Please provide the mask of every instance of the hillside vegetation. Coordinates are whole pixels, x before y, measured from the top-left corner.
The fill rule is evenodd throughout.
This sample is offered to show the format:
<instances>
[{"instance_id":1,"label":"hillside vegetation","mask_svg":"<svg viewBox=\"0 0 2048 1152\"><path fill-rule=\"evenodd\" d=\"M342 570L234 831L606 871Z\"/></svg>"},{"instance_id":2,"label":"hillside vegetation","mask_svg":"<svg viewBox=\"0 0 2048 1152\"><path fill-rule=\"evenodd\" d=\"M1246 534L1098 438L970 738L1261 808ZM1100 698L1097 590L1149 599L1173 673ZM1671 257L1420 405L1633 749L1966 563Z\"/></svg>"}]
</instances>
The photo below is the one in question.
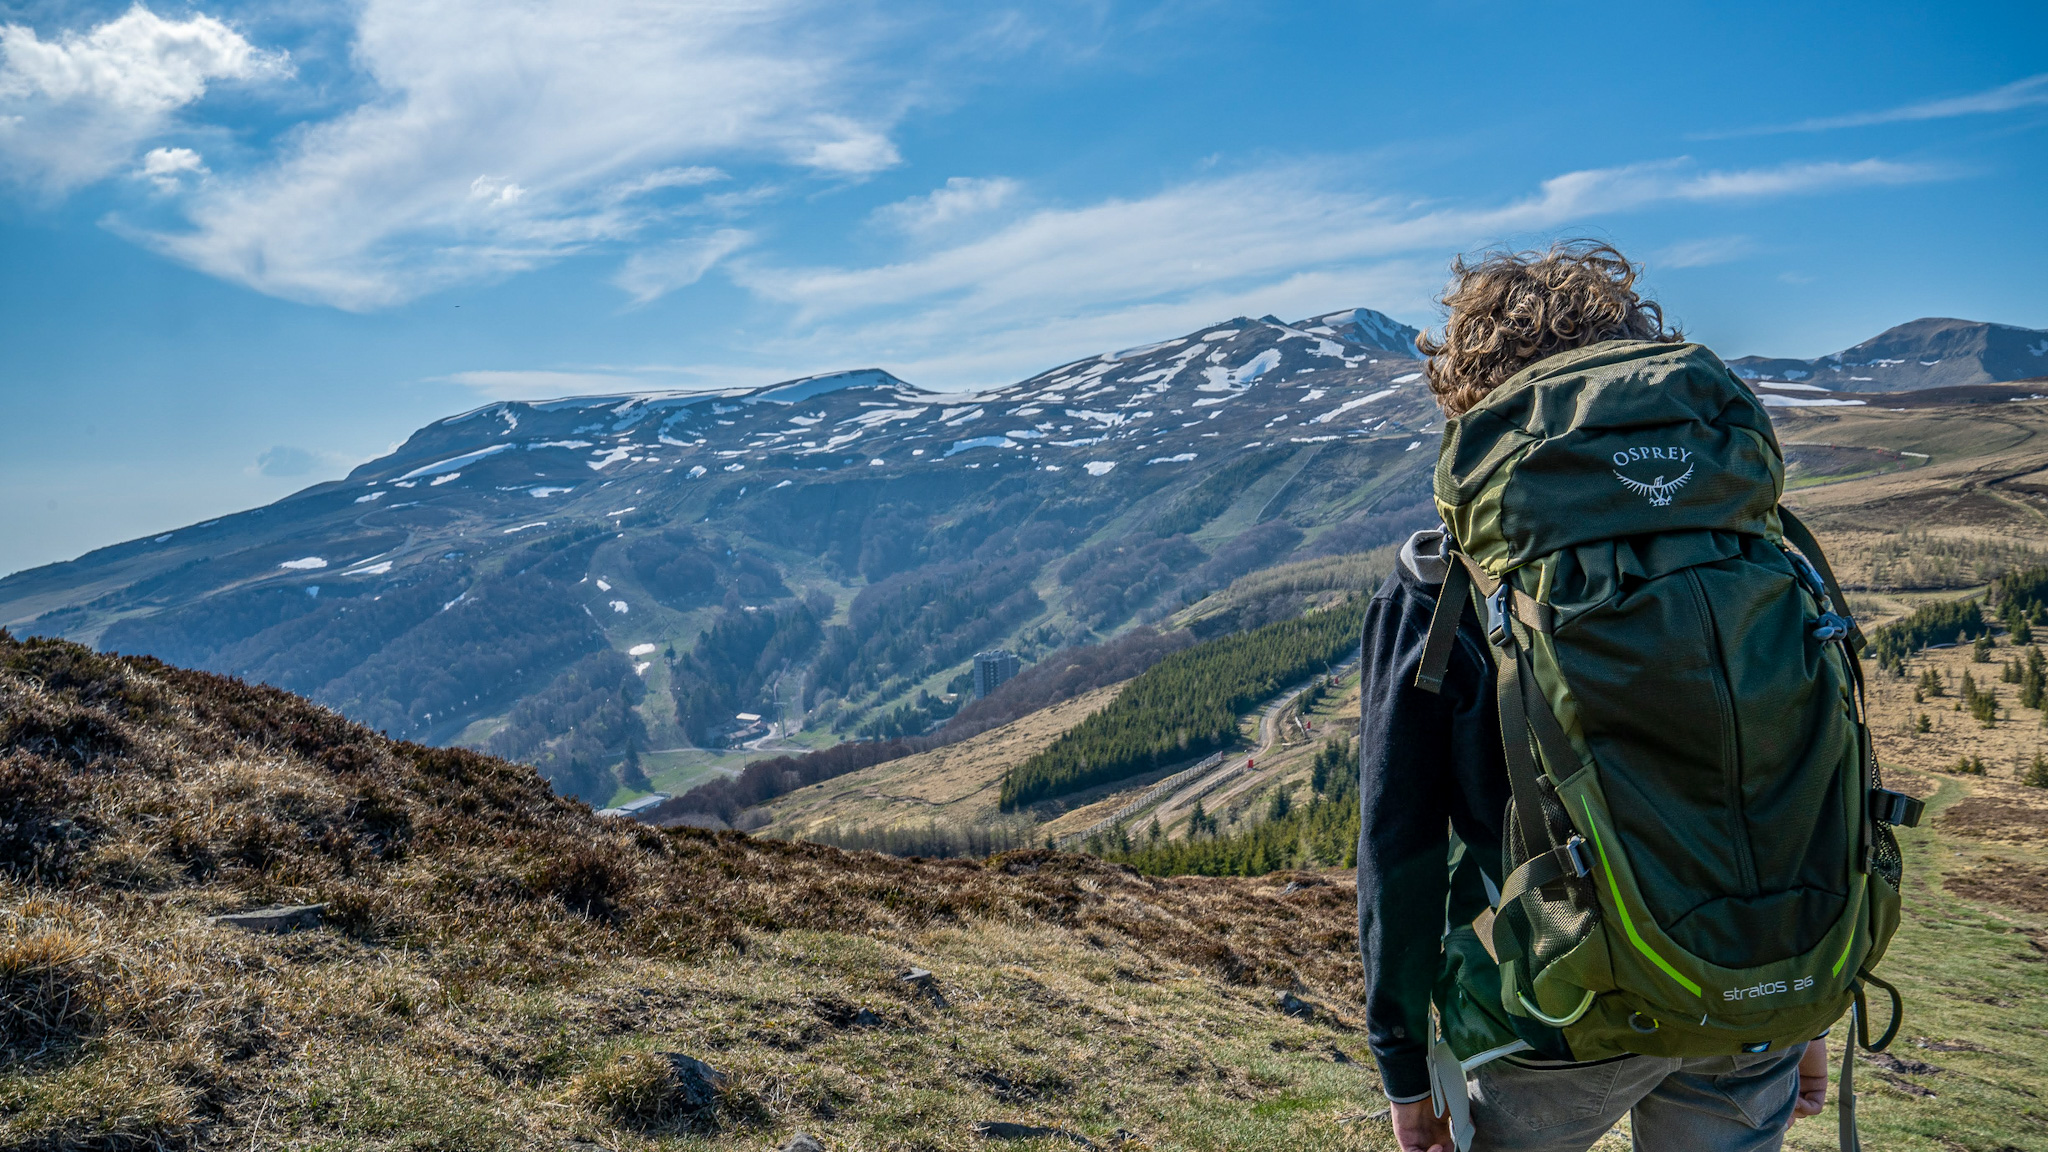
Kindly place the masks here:
<instances>
[{"instance_id":1,"label":"hillside vegetation","mask_svg":"<svg viewBox=\"0 0 2048 1152\"><path fill-rule=\"evenodd\" d=\"M13 1149L344 1148L356 1149L775 1148L803 1128L833 1148L960 1149L985 1146L969 1125L992 1121L1055 1127L1131 1148L1369 1149L1386 1129L1335 1121L1380 1108L1353 1013L1352 893L1344 883L1145 878L1090 857L1037 851L946 864L598 819L526 768L465 751L391 742L288 694L61 643L0 636L0 1147ZM252 934L208 918L278 903L325 905L319 926L286 935ZM1316 1003L1314 1019L1289 1018L1271 1006L1282 987ZM703 1082L669 1052L703 1061L723 1078ZM897 979L912 966L935 973L930 984Z\"/></svg>"},{"instance_id":2,"label":"hillside vegetation","mask_svg":"<svg viewBox=\"0 0 2048 1152\"><path fill-rule=\"evenodd\" d=\"M1208 642L1167 657L1126 686L1110 706L1093 715L1004 777L1000 801L1005 811L1205 755L1236 739L1240 713L1286 686L1328 669L1357 645L1367 599L1360 595L1346 604Z\"/></svg>"},{"instance_id":3,"label":"hillside vegetation","mask_svg":"<svg viewBox=\"0 0 2048 1152\"><path fill-rule=\"evenodd\" d=\"M848 738L922 737L946 717L973 652L1000 645L1030 662L1160 621L1252 570L1387 544L1427 502L1428 453L1407 448L1437 416L1403 327L1367 311L1301 319L1237 318L1125 353L1091 357L974 394L932 393L872 369L757 387L497 403L425 425L389 454L269 505L191 525L170 525L71 561L0 578L0 624L285 687L395 736L425 743L526 749L560 791L605 804L623 788L678 791L744 759L730 754L740 712L767 717L784 752ZM568 746L541 718L589 695L585 658L605 648L631 660L645 692L611 694L635 717Z\"/></svg>"}]
</instances>

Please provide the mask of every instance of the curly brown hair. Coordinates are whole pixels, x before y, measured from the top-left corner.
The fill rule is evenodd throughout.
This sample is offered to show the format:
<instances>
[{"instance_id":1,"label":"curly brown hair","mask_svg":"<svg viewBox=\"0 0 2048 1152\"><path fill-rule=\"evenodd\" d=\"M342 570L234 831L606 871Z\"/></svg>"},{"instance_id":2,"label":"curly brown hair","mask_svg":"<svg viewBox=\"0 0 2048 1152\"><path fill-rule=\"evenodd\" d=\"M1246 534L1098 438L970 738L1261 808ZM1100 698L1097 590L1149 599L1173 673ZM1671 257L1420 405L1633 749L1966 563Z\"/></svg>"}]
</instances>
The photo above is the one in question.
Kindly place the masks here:
<instances>
[{"instance_id":1,"label":"curly brown hair","mask_svg":"<svg viewBox=\"0 0 2048 1152\"><path fill-rule=\"evenodd\" d=\"M1461 255L1452 262L1452 281L1439 301L1449 310L1441 339L1422 332L1415 343L1427 359L1426 374L1431 391L1447 416L1459 416L1526 366L1551 355L1606 340L1625 339L1681 343L1682 331L1665 328L1662 308L1633 289L1640 270L1609 244L1586 239L1557 242L1544 251L1490 252L1472 261Z\"/></svg>"}]
</instances>

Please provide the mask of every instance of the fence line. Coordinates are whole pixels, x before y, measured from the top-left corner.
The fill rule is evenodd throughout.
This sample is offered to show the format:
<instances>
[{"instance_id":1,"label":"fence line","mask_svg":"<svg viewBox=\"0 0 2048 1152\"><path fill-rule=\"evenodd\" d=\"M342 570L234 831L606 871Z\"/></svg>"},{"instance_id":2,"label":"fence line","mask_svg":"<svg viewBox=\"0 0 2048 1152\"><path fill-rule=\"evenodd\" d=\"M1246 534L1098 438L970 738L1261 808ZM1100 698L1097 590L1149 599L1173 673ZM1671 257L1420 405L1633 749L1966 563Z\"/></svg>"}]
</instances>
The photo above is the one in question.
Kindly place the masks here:
<instances>
[{"instance_id":1,"label":"fence line","mask_svg":"<svg viewBox=\"0 0 2048 1152\"><path fill-rule=\"evenodd\" d=\"M1080 832L1070 834L1062 839L1069 843L1081 841L1130 817L1172 791L1215 767L1223 761L1224 754L1218 751L1189 768L1163 779L1142 795Z\"/></svg>"}]
</instances>

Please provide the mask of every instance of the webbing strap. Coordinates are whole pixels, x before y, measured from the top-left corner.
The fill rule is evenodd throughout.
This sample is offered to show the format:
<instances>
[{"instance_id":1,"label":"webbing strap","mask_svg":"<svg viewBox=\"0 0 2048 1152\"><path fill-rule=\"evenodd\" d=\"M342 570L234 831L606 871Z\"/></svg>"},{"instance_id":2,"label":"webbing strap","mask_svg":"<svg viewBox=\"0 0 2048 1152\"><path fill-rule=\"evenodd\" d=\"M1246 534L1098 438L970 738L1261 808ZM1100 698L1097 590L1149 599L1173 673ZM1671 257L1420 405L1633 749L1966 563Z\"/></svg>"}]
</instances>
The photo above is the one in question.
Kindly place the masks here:
<instances>
[{"instance_id":1,"label":"webbing strap","mask_svg":"<svg viewBox=\"0 0 2048 1152\"><path fill-rule=\"evenodd\" d=\"M1789 508L1780 505L1778 511L1787 537L1818 571L1829 596L1839 612L1847 613L1847 600L1816 538ZM1852 656L1860 653L1867 644L1864 637L1851 619L1847 639L1847 649ZM1858 676L1860 688L1860 668Z\"/></svg>"},{"instance_id":2,"label":"webbing strap","mask_svg":"<svg viewBox=\"0 0 2048 1152\"><path fill-rule=\"evenodd\" d=\"M1507 877L1500 890L1497 907L1504 908L1528 892L1570 876L1584 876L1591 870L1584 854L1583 842L1575 835L1569 842L1526 860Z\"/></svg>"},{"instance_id":3,"label":"webbing strap","mask_svg":"<svg viewBox=\"0 0 2048 1152\"><path fill-rule=\"evenodd\" d=\"M1902 999L1897 989L1887 982L1865 971L1860 973L1856 997L1860 1020L1858 1038L1865 1049L1874 1052L1882 1052L1890 1045L1899 1030L1902 1019ZM1873 1044L1868 1037L1867 1009L1861 987L1864 983L1876 985L1887 992L1891 1001L1891 1011L1888 1026L1877 1042Z\"/></svg>"},{"instance_id":4,"label":"webbing strap","mask_svg":"<svg viewBox=\"0 0 2048 1152\"><path fill-rule=\"evenodd\" d=\"M1554 630L1554 611L1552 607L1518 589L1512 589L1510 598L1513 614L1528 628L1547 635Z\"/></svg>"},{"instance_id":5,"label":"webbing strap","mask_svg":"<svg viewBox=\"0 0 2048 1152\"><path fill-rule=\"evenodd\" d=\"M1848 614L1847 600L1816 538L1789 508L1780 505L1778 511L1786 536L1818 573L1834 609L1849 624L1842 650L1852 684L1861 760L1861 786L1867 795L1877 786L1876 759L1869 732L1865 682L1860 656L1866 645L1865 637ZM1875 841L1871 815L1867 808L1858 823L1859 843L1856 856L1864 873L1870 871Z\"/></svg>"},{"instance_id":6,"label":"webbing strap","mask_svg":"<svg viewBox=\"0 0 2048 1152\"><path fill-rule=\"evenodd\" d=\"M1497 661L1498 710L1504 751L1509 773L1510 787L1524 859L1533 858L1553 847L1548 821L1541 808L1539 785L1540 770L1531 740L1531 727L1522 684L1524 663L1519 652L1502 645Z\"/></svg>"},{"instance_id":7,"label":"webbing strap","mask_svg":"<svg viewBox=\"0 0 2048 1152\"><path fill-rule=\"evenodd\" d=\"M1850 1008L1851 1020L1843 1048L1843 1062L1838 1084L1838 1143L1840 1152L1862 1152L1856 1117L1856 1101L1853 1083L1853 1075L1857 1045L1857 1030L1861 1025L1862 994L1859 987Z\"/></svg>"},{"instance_id":8,"label":"webbing strap","mask_svg":"<svg viewBox=\"0 0 2048 1152\"><path fill-rule=\"evenodd\" d=\"M1440 588L1414 683L1416 687L1432 693L1440 693L1456 639L1456 634L1468 600L1471 586L1470 573L1462 563L1450 563L1445 580Z\"/></svg>"}]
</instances>

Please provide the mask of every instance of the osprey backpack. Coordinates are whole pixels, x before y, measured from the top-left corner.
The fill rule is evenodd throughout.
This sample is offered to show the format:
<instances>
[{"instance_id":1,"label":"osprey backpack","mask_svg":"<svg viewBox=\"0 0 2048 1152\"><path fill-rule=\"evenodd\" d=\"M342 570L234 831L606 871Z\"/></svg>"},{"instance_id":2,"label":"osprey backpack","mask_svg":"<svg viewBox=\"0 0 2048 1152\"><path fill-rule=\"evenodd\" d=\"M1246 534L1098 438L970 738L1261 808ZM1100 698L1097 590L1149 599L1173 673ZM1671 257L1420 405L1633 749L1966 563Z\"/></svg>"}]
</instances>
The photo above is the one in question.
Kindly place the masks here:
<instances>
[{"instance_id":1,"label":"osprey backpack","mask_svg":"<svg viewBox=\"0 0 2048 1152\"><path fill-rule=\"evenodd\" d=\"M1438 691L1464 609L1476 610L1490 641L1510 790L1500 888L1489 914L1446 938L1448 977L1439 987L1441 1081L1528 1045L1525 1035L1559 1036L1575 1061L1622 1055L1699 1056L1779 1051L1819 1036L1852 1007L1864 1047L1881 1050L1898 1030L1898 994L1872 973L1898 923L1901 858L1891 826L1917 823L1920 802L1881 787L1862 708L1861 637L1815 539L1780 502L1784 459L1763 405L1710 351L1698 345L1609 340L1532 364L1446 426L1433 485L1454 551L1416 683ZM1872 1045L1862 996L1866 983L1891 993L1890 1027ZM1851 1036L1842 1073L1843 1148L1854 1148Z\"/></svg>"}]
</instances>

